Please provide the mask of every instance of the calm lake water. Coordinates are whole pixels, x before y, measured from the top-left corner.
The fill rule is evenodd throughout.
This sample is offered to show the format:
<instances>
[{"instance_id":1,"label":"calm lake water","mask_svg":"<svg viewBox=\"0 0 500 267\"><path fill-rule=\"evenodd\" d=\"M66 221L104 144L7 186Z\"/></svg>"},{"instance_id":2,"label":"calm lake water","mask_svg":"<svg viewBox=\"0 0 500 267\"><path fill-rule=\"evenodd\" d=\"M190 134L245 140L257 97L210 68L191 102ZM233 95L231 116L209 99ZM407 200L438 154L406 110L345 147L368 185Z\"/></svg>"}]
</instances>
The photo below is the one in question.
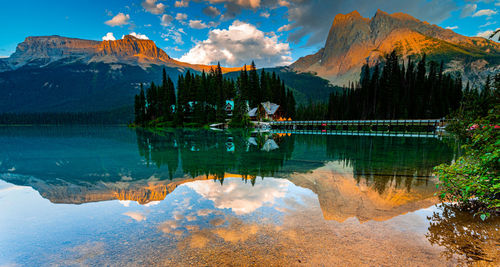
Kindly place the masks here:
<instances>
[{"instance_id":1,"label":"calm lake water","mask_svg":"<svg viewBox=\"0 0 500 267\"><path fill-rule=\"evenodd\" d=\"M450 206L439 204L435 196L437 179L431 174L433 166L454 160L457 151L455 141L432 137L384 137L266 134L256 135L233 132L174 130L157 133L120 127L0 127L0 266L91 265L133 266L138 265L345 265L451 266L472 263L497 265L500 245L500 221L497 217L483 222Z\"/></svg>"}]
</instances>

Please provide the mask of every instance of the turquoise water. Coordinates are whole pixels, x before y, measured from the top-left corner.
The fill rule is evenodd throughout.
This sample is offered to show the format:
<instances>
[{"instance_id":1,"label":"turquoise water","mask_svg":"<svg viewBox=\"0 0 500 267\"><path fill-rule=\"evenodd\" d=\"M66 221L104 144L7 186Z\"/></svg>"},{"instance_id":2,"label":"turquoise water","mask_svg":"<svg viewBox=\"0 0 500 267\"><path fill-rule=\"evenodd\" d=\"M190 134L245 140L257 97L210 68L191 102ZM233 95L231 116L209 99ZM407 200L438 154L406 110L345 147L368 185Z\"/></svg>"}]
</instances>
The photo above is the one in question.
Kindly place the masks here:
<instances>
[{"instance_id":1,"label":"turquoise water","mask_svg":"<svg viewBox=\"0 0 500 267\"><path fill-rule=\"evenodd\" d=\"M446 206L438 205L435 196L437 180L431 173L434 166L455 159L457 150L454 141L435 137L414 138L392 137L259 134L197 130L169 130L156 133L122 127L1 127L0 135L0 265L137 265L142 264L165 265L285 265L303 263L312 265L349 264L399 264L417 262L440 265L457 263L462 260L497 260L489 249L499 230L489 229L492 223L483 224L454 215L458 222L484 229L485 241L476 245L475 253L483 256L476 257L449 244L468 242L456 240L440 227L444 214L460 214Z\"/></svg>"}]
</instances>

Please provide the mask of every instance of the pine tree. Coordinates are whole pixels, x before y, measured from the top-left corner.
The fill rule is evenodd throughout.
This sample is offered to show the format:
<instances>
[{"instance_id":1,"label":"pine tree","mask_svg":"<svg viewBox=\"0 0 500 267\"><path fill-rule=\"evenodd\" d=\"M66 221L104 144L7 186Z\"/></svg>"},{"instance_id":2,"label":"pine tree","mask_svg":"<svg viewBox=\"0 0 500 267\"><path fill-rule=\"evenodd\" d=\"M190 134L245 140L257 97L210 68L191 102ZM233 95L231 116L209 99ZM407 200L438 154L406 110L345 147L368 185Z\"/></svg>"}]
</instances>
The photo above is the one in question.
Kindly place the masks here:
<instances>
[{"instance_id":1,"label":"pine tree","mask_svg":"<svg viewBox=\"0 0 500 267\"><path fill-rule=\"evenodd\" d=\"M255 63L252 61L249 72L249 81L248 79L249 85L249 89L250 103L252 106L256 106L262 102L262 98L260 92L261 92L260 85L259 77L258 76Z\"/></svg>"},{"instance_id":2,"label":"pine tree","mask_svg":"<svg viewBox=\"0 0 500 267\"><path fill-rule=\"evenodd\" d=\"M290 118L294 119L296 115L296 103L294 95L292 91L288 90L287 97L287 112L286 116L289 118Z\"/></svg>"},{"instance_id":3,"label":"pine tree","mask_svg":"<svg viewBox=\"0 0 500 267\"><path fill-rule=\"evenodd\" d=\"M215 76L215 84L217 92L216 116L216 120L219 122L224 122L226 118L226 112L225 107L226 101L226 97L224 93L224 84L222 72L220 65L220 63L218 63L217 67L214 74Z\"/></svg>"},{"instance_id":4,"label":"pine tree","mask_svg":"<svg viewBox=\"0 0 500 267\"><path fill-rule=\"evenodd\" d=\"M492 105L492 101L491 84L491 78L489 74L486 79L485 84L482 91L481 90L480 99L480 106L482 110L482 114L487 114L488 111Z\"/></svg>"},{"instance_id":5,"label":"pine tree","mask_svg":"<svg viewBox=\"0 0 500 267\"><path fill-rule=\"evenodd\" d=\"M415 113L416 118L424 118L425 114L426 100L428 93L426 89L426 54L424 53L419 63L418 63L415 83L416 85L415 91L416 91L415 98L416 96L416 115Z\"/></svg>"},{"instance_id":6,"label":"pine tree","mask_svg":"<svg viewBox=\"0 0 500 267\"><path fill-rule=\"evenodd\" d=\"M245 101L240 93L237 93L235 98L234 101L234 105L233 116L231 120L231 126L233 127L242 128L246 127L250 125L250 119L248 116L248 111L246 105L246 101Z\"/></svg>"}]
</instances>

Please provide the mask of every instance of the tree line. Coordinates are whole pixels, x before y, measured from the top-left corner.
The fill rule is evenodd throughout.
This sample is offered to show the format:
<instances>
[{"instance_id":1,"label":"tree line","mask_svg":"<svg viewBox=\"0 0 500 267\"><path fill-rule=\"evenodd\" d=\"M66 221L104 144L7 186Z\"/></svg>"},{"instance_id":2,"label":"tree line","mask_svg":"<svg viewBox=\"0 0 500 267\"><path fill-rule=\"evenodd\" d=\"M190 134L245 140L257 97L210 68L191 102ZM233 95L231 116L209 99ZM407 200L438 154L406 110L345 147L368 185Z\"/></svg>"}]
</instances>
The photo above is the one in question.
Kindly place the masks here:
<instances>
[{"instance_id":1,"label":"tree line","mask_svg":"<svg viewBox=\"0 0 500 267\"><path fill-rule=\"evenodd\" d=\"M179 75L176 89L164 69L162 84L158 85L151 83L150 87L145 90L142 86L139 94L135 96L134 106L135 114L135 124L140 126L155 125L168 122L170 126L181 126L187 123L202 125L213 122L225 122L229 117L226 111L226 100L233 100L234 106L232 113L232 124L245 127L249 121L247 117L248 109L258 106L260 103L268 101L278 104L283 115L289 117L295 117L295 99L293 94L275 72L271 74L263 69L259 76L254 62L248 67L244 66L240 72L239 77L235 80L224 77L219 64L208 73L204 72L197 74L188 70L185 75Z\"/></svg>"},{"instance_id":2,"label":"tree line","mask_svg":"<svg viewBox=\"0 0 500 267\"><path fill-rule=\"evenodd\" d=\"M406 66L395 51L385 56L385 60L370 68L368 64L363 65L358 84L352 83L340 93L331 93L327 103L312 103L306 106L301 106L297 112L299 118L308 119L329 119L333 120L352 119L415 119L440 118L459 108L462 97L462 80L460 76L454 77L444 72L443 61L439 64L434 61L427 62L425 53L418 62L408 59Z\"/></svg>"},{"instance_id":3,"label":"tree line","mask_svg":"<svg viewBox=\"0 0 500 267\"><path fill-rule=\"evenodd\" d=\"M385 57L385 62L376 64L372 70L366 63L362 69L359 86L356 90L353 85L341 95L331 95L328 108L328 116L333 119L412 119L441 118L458 108L462 95L462 82L461 77L454 78L449 74L444 74L443 61L440 65L434 61L427 63L425 53L417 64L410 59L405 67L404 61L401 65L400 60L395 50Z\"/></svg>"}]
</instances>

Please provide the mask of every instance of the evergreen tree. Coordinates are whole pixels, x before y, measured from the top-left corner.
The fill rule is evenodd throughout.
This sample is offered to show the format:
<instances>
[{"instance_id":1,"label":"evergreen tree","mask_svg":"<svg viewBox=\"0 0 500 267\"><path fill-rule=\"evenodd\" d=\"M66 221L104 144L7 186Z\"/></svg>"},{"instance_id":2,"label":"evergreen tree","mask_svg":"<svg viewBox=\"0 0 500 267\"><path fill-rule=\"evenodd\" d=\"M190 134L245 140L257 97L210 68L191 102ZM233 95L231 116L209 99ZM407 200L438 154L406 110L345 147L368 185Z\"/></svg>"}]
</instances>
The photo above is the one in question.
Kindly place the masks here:
<instances>
[{"instance_id":1,"label":"evergreen tree","mask_svg":"<svg viewBox=\"0 0 500 267\"><path fill-rule=\"evenodd\" d=\"M226 96L224 93L224 84L222 72L220 65L220 63L218 63L217 68L216 68L214 73L215 85L217 94L216 115L216 120L219 122L224 122L226 118L226 111L225 107L226 101Z\"/></svg>"},{"instance_id":2,"label":"evergreen tree","mask_svg":"<svg viewBox=\"0 0 500 267\"><path fill-rule=\"evenodd\" d=\"M368 65L363 66L359 84L355 86L351 81L349 88L345 88L343 93L330 94L326 117L332 119L375 119L440 118L457 109L462 98L462 82L460 76L453 78L448 74L443 74L443 62L439 65L435 62L429 62L429 74L427 75L425 54L416 68L412 60L408 60L407 68L403 63L399 64L399 58L395 51L385 57L385 62L374 65L371 77ZM307 107L299 107L306 110L298 112L297 114L307 113ZM470 90L468 85L465 95ZM471 91L471 98L476 99ZM382 68L382 75L378 74Z\"/></svg>"},{"instance_id":3,"label":"evergreen tree","mask_svg":"<svg viewBox=\"0 0 500 267\"><path fill-rule=\"evenodd\" d=\"M416 102L416 107L415 118L424 118L426 103L426 98L428 95L426 88L426 54L423 54L422 58L418 64L417 69L415 84L416 84L415 92Z\"/></svg>"},{"instance_id":4,"label":"evergreen tree","mask_svg":"<svg viewBox=\"0 0 500 267\"><path fill-rule=\"evenodd\" d=\"M134 99L135 123L135 124L143 127L146 121L146 100L142 82L140 86L140 91L139 95L136 95Z\"/></svg>"},{"instance_id":5,"label":"evergreen tree","mask_svg":"<svg viewBox=\"0 0 500 267\"><path fill-rule=\"evenodd\" d=\"M248 84L249 86L249 95L250 105L252 106L256 106L261 103L262 103L262 96L263 98L261 91L259 78L257 72L255 63L252 61L249 72Z\"/></svg>"},{"instance_id":6,"label":"evergreen tree","mask_svg":"<svg viewBox=\"0 0 500 267\"><path fill-rule=\"evenodd\" d=\"M296 115L296 102L293 94L294 93L289 90L287 94L287 106L286 104L287 110L286 117L289 118L294 119Z\"/></svg>"}]
</instances>

